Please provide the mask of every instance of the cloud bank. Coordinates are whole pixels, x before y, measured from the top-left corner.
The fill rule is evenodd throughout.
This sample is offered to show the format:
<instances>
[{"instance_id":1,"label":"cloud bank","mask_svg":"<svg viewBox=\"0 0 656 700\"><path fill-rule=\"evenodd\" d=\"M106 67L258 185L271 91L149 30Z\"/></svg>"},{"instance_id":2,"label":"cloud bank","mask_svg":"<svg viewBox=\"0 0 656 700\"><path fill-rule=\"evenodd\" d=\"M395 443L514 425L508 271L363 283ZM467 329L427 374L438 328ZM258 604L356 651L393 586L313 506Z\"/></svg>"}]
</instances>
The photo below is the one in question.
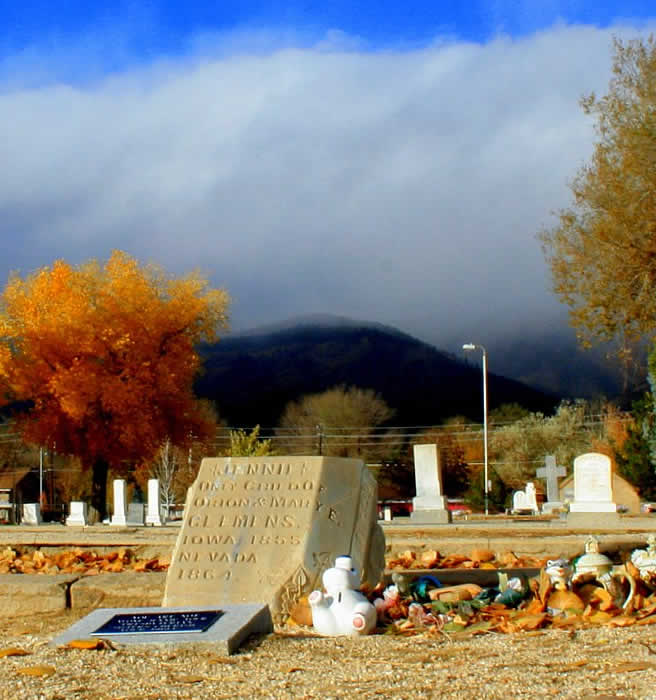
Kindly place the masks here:
<instances>
[{"instance_id":1,"label":"cloud bank","mask_svg":"<svg viewBox=\"0 0 656 700\"><path fill-rule=\"evenodd\" d=\"M482 44L442 40L414 50L360 50L357 40L335 33L310 46L290 49L257 36L249 50L248 37L198 37L192 52L182 57L155 60L99 78L93 69L96 51L90 49L88 78L69 83L59 78L66 56L33 51L3 59L0 87L0 244L0 279L15 269L24 274L59 257L78 263L90 257L105 258L116 247L147 261L158 261L174 274L198 267L234 297L234 326L246 327L307 313L327 312L393 324L435 342L457 334L514 332L524 324L546 323L563 313L553 295L536 232L552 223L551 212L569 203L567 183L592 152L593 124L577 106L581 93L605 91L610 77L612 35L633 38L639 31L628 25L606 29L561 25L517 40L501 37ZM76 47L71 64L84 60L84 48Z\"/></svg>"}]
</instances>

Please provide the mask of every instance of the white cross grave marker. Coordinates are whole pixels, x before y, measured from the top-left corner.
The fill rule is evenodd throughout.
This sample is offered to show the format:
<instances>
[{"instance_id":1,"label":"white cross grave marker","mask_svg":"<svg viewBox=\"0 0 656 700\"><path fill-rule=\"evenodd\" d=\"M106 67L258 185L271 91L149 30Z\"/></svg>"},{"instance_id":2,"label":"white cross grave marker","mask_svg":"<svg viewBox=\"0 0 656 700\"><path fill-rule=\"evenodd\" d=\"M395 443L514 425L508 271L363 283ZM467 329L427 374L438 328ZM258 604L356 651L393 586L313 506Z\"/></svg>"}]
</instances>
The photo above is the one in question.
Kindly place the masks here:
<instances>
[{"instance_id":1,"label":"white cross grave marker","mask_svg":"<svg viewBox=\"0 0 656 700\"><path fill-rule=\"evenodd\" d=\"M536 470L536 477L541 478L546 479L547 491L547 501L551 503L559 501L558 478L566 475L566 471L565 467L557 466L555 456L548 454L545 458L545 466Z\"/></svg>"}]
</instances>

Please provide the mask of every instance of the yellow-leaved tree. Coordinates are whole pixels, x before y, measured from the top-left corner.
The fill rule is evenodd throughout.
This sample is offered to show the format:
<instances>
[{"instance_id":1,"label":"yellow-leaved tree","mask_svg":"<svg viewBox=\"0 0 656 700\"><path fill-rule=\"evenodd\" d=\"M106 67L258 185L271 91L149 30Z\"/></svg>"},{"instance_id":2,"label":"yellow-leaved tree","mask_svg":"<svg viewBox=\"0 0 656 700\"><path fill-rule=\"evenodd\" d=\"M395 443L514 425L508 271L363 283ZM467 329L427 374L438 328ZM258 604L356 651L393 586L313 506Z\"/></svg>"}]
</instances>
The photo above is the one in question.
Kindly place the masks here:
<instances>
[{"instance_id":1,"label":"yellow-leaved tree","mask_svg":"<svg viewBox=\"0 0 656 700\"><path fill-rule=\"evenodd\" d=\"M598 98L593 94L582 100L583 110L597 119L597 140L590 163L581 168L571 185L573 204L561 211L558 226L541 234L544 250L552 271L555 292L571 309L571 320L584 341L617 339L627 348L630 340L656 333L656 168L656 41L651 36L648 40L615 41L613 76L607 95Z\"/></svg>"},{"instance_id":2,"label":"yellow-leaved tree","mask_svg":"<svg viewBox=\"0 0 656 700\"><path fill-rule=\"evenodd\" d=\"M60 260L23 279L13 274L0 297L0 403L25 402L30 408L16 415L16 424L26 442L55 446L58 452L79 456L84 467L93 469L92 504L103 517L106 513L106 486L109 466L120 472L126 466L152 457L167 438L175 445L186 445L192 437L202 437L214 431L213 413L193 396L192 383L201 362L195 348L201 340L215 340L217 331L227 326L228 294L223 290L210 288L207 280L197 273L178 278L169 277L158 266L142 265L124 252L114 251L104 266L94 260L75 267Z\"/></svg>"}]
</instances>

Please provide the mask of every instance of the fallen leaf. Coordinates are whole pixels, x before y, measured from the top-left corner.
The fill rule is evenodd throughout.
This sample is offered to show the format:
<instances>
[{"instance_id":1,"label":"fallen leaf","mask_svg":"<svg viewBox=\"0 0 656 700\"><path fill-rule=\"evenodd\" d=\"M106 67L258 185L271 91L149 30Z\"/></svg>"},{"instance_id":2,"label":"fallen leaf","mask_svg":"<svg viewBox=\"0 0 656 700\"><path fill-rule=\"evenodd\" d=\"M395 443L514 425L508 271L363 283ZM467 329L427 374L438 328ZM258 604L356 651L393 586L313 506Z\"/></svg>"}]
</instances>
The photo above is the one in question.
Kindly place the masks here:
<instances>
[{"instance_id":1,"label":"fallen leaf","mask_svg":"<svg viewBox=\"0 0 656 700\"><path fill-rule=\"evenodd\" d=\"M636 622L635 618L624 615L619 615L610 620L609 625L613 627L625 627L634 625Z\"/></svg>"},{"instance_id":2,"label":"fallen leaf","mask_svg":"<svg viewBox=\"0 0 656 700\"><path fill-rule=\"evenodd\" d=\"M300 672L304 670L303 668L299 667L290 667L282 670L287 673L291 673Z\"/></svg>"},{"instance_id":3,"label":"fallen leaf","mask_svg":"<svg viewBox=\"0 0 656 700\"><path fill-rule=\"evenodd\" d=\"M25 675L39 677L47 677L52 675L57 671L53 666L43 665L38 665L36 666L26 667L18 669L17 673L21 675Z\"/></svg>"},{"instance_id":4,"label":"fallen leaf","mask_svg":"<svg viewBox=\"0 0 656 700\"><path fill-rule=\"evenodd\" d=\"M611 672L631 672L645 670L649 669L656 668L656 663L652 662L626 662L628 663L619 664L608 669Z\"/></svg>"},{"instance_id":5,"label":"fallen leaf","mask_svg":"<svg viewBox=\"0 0 656 700\"><path fill-rule=\"evenodd\" d=\"M93 650L105 649L107 646L103 639L77 639L71 641L66 644L67 647L78 649Z\"/></svg>"},{"instance_id":6,"label":"fallen leaf","mask_svg":"<svg viewBox=\"0 0 656 700\"><path fill-rule=\"evenodd\" d=\"M207 679L205 677L193 675L183 676L176 679L175 678L176 682L188 684L192 684L201 683Z\"/></svg>"},{"instance_id":7,"label":"fallen leaf","mask_svg":"<svg viewBox=\"0 0 656 700\"><path fill-rule=\"evenodd\" d=\"M513 624L517 626L519 629L527 631L536 630L543 625L547 618L546 612L539 614L526 614L515 616L513 619Z\"/></svg>"},{"instance_id":8,"label":"fallen leaf","mask_svg":"<svg viewBox=\"0 0 656 700\"><path fill-rule=\"evenodd\" d=\"M478 563L489 562L495 559L495 554L491 550L481 549L474 549L471 554L470 558L473 562Z\"/></svg>"},{"instance_id":9,"label":"fallen leaf","mask_svg":"<svg viewBox=\"0 0 656 700\"><path fill-rule=\"evenodd\" d=\"M20 656L29 655L32 653L20 648L15 647L11 647L1 650L0 651L0 658L12 656Z\"/></svg>"},{"instance_id":10,"label":"fallen leaf","mask_svg":"<svg viewBox=\"0 0 656 700\"><path fill-rule=\"evenodd\" d=\"M571 662L557 666L559 671L568 671L575 670L582 667L586 666L589 662L588 660L580 660Z\"/></svg>"}]
</instances>

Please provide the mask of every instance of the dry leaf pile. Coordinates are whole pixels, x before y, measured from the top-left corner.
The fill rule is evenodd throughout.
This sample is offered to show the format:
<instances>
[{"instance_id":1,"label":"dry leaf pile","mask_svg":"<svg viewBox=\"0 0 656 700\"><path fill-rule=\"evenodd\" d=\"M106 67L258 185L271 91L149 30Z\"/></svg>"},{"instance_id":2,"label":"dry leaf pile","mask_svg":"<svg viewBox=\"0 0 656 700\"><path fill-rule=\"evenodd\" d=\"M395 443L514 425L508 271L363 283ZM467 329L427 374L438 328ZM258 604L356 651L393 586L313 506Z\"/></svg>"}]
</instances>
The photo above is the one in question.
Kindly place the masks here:
<instances>
[{"instance_id":1,"label":"dry leaf pile","mask_svg":"<svg viewBox=\"0 0 656 700\"><path fill-rule=\"evenodd\" d=\"M167 570L170 563L170 556L148 559L138 559L131 550L122 548L106 554L100 554L80 548L48 555L40 550L21 554L10 548L0 552L0 574L43 574L76 573L84 575L92 575L102 573L119 573L125 571L138 571L142 572Z\"/></svg>"},{"instance_id":2,"label":"dry leaf pile","mask_svg":"<svg viewBox=\"0 0 656 700\"><path fill-rule=\"evenodd\" d=\"M484 549L474 549L469 556L457 554L453 554L442 556L437 550L428 550L418 554L414 551L407 550L389 559L386 564L388 569L435 569L468 568L495 569L504 568L542 568L546 563L547 559L556 557L539 558L527 556L520 557L511 552L502 553L498 557L494 552Z\"/></svg>"}]
</instances>

